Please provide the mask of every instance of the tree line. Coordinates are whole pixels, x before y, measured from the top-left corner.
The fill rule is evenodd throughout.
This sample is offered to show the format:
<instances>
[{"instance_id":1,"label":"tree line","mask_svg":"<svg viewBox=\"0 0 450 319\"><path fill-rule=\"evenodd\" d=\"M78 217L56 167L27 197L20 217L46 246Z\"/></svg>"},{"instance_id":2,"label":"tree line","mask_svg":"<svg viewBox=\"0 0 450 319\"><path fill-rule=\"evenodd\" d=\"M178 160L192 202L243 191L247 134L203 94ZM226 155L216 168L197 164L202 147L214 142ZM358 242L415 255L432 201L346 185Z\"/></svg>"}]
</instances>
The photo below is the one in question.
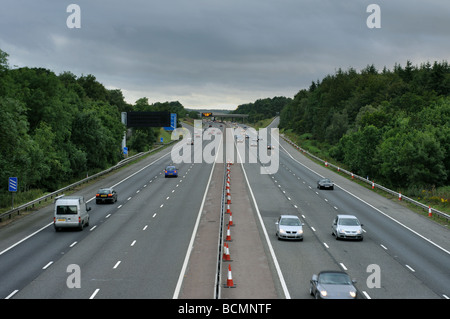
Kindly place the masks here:
<instances>
[{"instance_id":1,"label":"tree line","mask_svg":"<svg viewBox=\"0 0 450 319\"><path fill-rule=\"evenodd\" d=\"M360 176L367 176L389 187L407 187L412 186L436 187L449 184L450 180L450 66L446 61L422 64L416 67L408 60L404 67L396 63L392 71L385 68L379 72L372 64L359 72L351 68L346 71L339 69L335 73L311 84L309 88L300 90L291 102L284 107L280 114L280 128L317 141L328 148L330 157Z\"/></svg>"},{"instance_id":2,"label":"tree line","mask_svg":"<svg viewBox=\"0 0 450 319\"><path fill-rule=\"evenodd\" d=\"M18 177L20 192L36 188L46 191L53 191L74 180L104 169L118 162L122 157L121 141L126 128L121 122L121 112L145 110L150 111L176 111L181 117L186 112L181 104L177 102L156 103L150 106L145 98L138 100L134 106L126 102L121 90L108 90L91 75L76 76L70 72L64 72L58 75L48 69L23 67L11 69L8 64L8 54L0 49L0 193L6 194L8 189L8 177ZM137 131L132 133L129 148L141 151L149 148L156 141L157 135L155 127L141 132Z\"/></svg>"}]
</instances>

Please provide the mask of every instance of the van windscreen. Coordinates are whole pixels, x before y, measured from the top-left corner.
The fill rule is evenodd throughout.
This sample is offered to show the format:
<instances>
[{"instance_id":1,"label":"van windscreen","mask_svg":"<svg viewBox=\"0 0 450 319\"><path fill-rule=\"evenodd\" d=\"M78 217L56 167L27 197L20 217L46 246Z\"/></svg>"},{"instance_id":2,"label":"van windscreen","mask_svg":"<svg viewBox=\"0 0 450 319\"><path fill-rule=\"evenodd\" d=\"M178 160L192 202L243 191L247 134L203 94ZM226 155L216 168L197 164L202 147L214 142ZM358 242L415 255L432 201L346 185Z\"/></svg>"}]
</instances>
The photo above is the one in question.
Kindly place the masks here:
<instances>
[{"instance_id":1,"label":"van windscreen","mask_svg":"<svg viewBox=\"0 0 450 319\"><path fill-rule=\"evenodd\" d=\"M59 215L73 214L77 214L77 206L57 206L56 214L57 213Z\"/></svg>"}]
</instances>

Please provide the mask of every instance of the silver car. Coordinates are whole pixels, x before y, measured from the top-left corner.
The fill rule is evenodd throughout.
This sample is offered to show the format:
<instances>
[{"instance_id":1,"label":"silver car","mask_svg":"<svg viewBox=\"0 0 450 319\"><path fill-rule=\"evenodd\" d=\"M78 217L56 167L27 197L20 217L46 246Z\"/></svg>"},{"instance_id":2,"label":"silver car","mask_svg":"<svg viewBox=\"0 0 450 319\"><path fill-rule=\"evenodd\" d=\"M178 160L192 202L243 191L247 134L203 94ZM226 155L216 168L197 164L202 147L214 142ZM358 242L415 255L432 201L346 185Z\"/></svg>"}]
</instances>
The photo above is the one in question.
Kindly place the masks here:
<instances>
[{"instance_id":1,"label":"silver car","mask_svg":"<svg viewBox=\"0 0 450 319\"><path fill-rule=\"evenodd\" d=\"M336 241L341 238L363 240L363 233L362 226L363 226L355 216L351 215L337 215L334 219L332 223L332 235L336 237Z\"/></svg>"},{"instance_id":2,"label":"silver car","mask_svg":"<svg viewBox=\"0 0 450 319\"><path fill-rule=\"evenodd\" d=\"M303 240L303 224L298 216L294 215L281 215L278 219L276 223L276 236L280 239L286 239Z\"/></svg>"},{"instance_id":3,"label":"silver car","mask_svg":"<svg viewBox=\"0 0 450 319\"><path fill-rule=\"evenodd\" d=\"M348 274L342 271L321 271L317 276L315 273L310 281L310 294L317 299L357 299L357 290L353 284L357 282L355 280L351 280Z\"/></svg>"}]
</instances>

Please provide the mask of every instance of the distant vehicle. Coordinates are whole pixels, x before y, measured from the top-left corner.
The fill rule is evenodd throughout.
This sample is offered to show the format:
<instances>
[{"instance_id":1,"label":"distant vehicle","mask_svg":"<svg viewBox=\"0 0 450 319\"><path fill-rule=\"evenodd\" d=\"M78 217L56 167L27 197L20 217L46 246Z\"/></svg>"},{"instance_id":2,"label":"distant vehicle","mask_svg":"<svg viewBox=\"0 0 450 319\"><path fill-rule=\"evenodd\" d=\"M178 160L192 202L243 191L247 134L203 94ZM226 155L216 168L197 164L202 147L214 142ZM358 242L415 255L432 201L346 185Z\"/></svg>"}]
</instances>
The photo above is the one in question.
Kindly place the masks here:
<instances>
[{"instance_id":1,"label":"distant vehicle","mask_svg":"<svg viewBox=\"0 0 450 319\"><path fill-rule=\"evenodd\" d=\"M250 146L253 146L257 147L258 146L258 142L256 140L252 140L250 143Z\"/></svg>"},{"instance_id":2,"label":"distant vehicle","mask_svg":"<svg viewBox=\"0 0 450 319\"><path fill-rule=\"evenodd\" d=\"M118 196L116 191L112 188L111 187L109 188L100 188L96 195L96 204L102 203L105 202L109 202L113 203L117 201Z\"/></svg>"},{"instance_id":3,"label":"distant vehicle","mask_svg":"<svg viewBox=\"0 0 450 319\"><path fill-rule=\"evenodd\" d=\"M357 290L354 285L356 282L355 280L351 280L348 274L342 271L321 271L317 276L315 273L310 281L310 294L317 299L356 299L357 295Z\"/></svg>"},{"instance_id":4,"label":"distant vehicle","mask_svg":"<svg viewBox=\"0 0 450 319\"><path fill-rule=\"evenodd\" d=\"M331 180L327 178L322 178L324 179L320 179L317 183L317 188L322 189L328 189L333 190L334 188L334 184Z\"/></svg>"},{"instance_id":5,"label":"distant vehicle","mask_svg":"<svg viewBox=\"0 0 450 319\"><path fill-rule=\"evenodd\" d=\"M332 223L332 236L336 236L336 240L341 238L350 239L354 239L363 240L363 234L362 225L356 217L352 215L348 215L340 214L335 217Z\"/></svg>"},{"instance_id":6,"label":"distant vehicle","mask_svg":"<svg viewBox=\"0 0 450 319\"><path fill-rule=\"evenodd\" d=\"M170 165L165 168L165 175L166 179L168 177L174 176L172 177L177 177L178 175L178 170L175 166L171 165Z\"/></svg>"},{"instance_id":7,"label":"distant vehicle","mask_svg":"<svg viewBox=\"0 0 450 319\"><path fill-rule=\"evenodd\" d=\"M243 143L244 142L244 138L243 137L239 135L239 136L236 137L236 141L239 143Z\"/></svg>"},{"instance_id":8,"label":"distant vehicle","mask_svg":"<svg viewBox=\"0 0 450 319\"><path fill-rule=\"evenodd\" d=\"M193 145L194 144L194 140L191 138L187 138L187 144L189 145Z\"/></svg>"},{"instance_id":9,"label":"distant vehicle","mask_svg":"<svg viewBox=\"0 0 450 319\"><path fill-rule=\"evenodd\" d=\"M54 212L54 227L56 232L63 228L77 228L82 231L85 226L89 226L89 216L88 212L92 209L85 203L83 196L63 196L56 199L55 203Z\"/></svg>"},{"instance_id":10,"label":"distant vehicle","mask_svg":"<svg viewBox=\"0 0 450 319\"><path fill-rule=\"evenodd\" d=\"M281 215L278 219L276 223L276 236L280 239L292 239L303 240L303 224L298 216L294 215Z\"/></svg>"},{"instance_id":11,"label":"distant vehicle","mask_svg":"<svg viewBox=\"0 0 450 319\"><path fill-rule=\"evenodd\" d=\"M270 144L268 146L267 144L267 149L270 150L274 149L274 146Z\"/></svg>"}]
</instances>

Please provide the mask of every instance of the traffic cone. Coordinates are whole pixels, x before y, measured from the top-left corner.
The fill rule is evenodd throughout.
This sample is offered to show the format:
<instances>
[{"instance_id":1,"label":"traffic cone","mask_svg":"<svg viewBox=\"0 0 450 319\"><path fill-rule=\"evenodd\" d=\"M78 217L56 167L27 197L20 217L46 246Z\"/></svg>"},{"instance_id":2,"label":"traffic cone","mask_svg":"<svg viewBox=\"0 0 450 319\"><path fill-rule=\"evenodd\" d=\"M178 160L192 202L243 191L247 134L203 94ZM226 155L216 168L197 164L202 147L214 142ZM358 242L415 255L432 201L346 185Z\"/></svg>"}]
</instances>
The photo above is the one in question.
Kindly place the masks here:
<instances>
[{"instance_id":1,"label":"traffic cone","mask_svg":"<svg viewBox=\"0 0 450 319\"><path fill-rule=\"evenodd\" d=\"M228 203L227 207L226 214L231 214L230 206Z\"/></svg>"},{"instance_id":2,"label":"traffic cone","mask_svg":"<svg viewBox=\"0 0 450 319\"><path fill-rule=\"evenodd\" d=\"M226 241L231 241L230 226L228 226L226 238Z\"/></svg>"},{"instance_id":3,"label":"traffic cone","mask_svg":"<svg viewBox=\"0 0 450 319\"><path fill-rule=\"evenodd\" d=\"M402 197L402 195L400 191L399 194L398 200L401 201Z\"/></svg>"},{"instance_id":4,"label":"traffic cone","mask_svg":"<svg viewBox=\"0 0 450 319\"><path fill-rule=\"evenodd\" d=\"M227 243L224 244L225 251L223 260L226 261L231 261L230 253L229 251L229 247Z\"/></svg>"},{"instance_id":5,"label":"traffic cone","mask_svg":"<svg viewBox=\"0 0 450 319\"><path fill-rule=\"evenodd\" d=\"M231 204L231 196L229 192L227 195L227 204Z\"/></svg>"},{"instance_id":6,"label":"traffic cone","mask_svg":"<svg viewBox=\"0 0 450 319\"><path fill-rule=\"evenodd\" d=\"M432 215L431 206L429 206L428 212L428 216L431 217L432 217Z\"/></svg>"},{"instance_id":7,"label":"traffic cone","mask_svg":"<svg viewBox=\"0 0 450 319\"><path fill-rule=\"evenodd\" d=\"M235 287L232 277L231 266L229 263L228 268L227 282L226 285L223 286L226 288L235 288L236 286Z\"/></svg>"},{"instance_id":8,"label":"traffic cone","mask_svg":"<svg viewBox=\"0 0 450 319\"><path fill-rule=\"evenodd\" d=\"M232 214L230 211L230 214L228 226L234 226L232 218Z\"/></svg>"}]
</instances>

